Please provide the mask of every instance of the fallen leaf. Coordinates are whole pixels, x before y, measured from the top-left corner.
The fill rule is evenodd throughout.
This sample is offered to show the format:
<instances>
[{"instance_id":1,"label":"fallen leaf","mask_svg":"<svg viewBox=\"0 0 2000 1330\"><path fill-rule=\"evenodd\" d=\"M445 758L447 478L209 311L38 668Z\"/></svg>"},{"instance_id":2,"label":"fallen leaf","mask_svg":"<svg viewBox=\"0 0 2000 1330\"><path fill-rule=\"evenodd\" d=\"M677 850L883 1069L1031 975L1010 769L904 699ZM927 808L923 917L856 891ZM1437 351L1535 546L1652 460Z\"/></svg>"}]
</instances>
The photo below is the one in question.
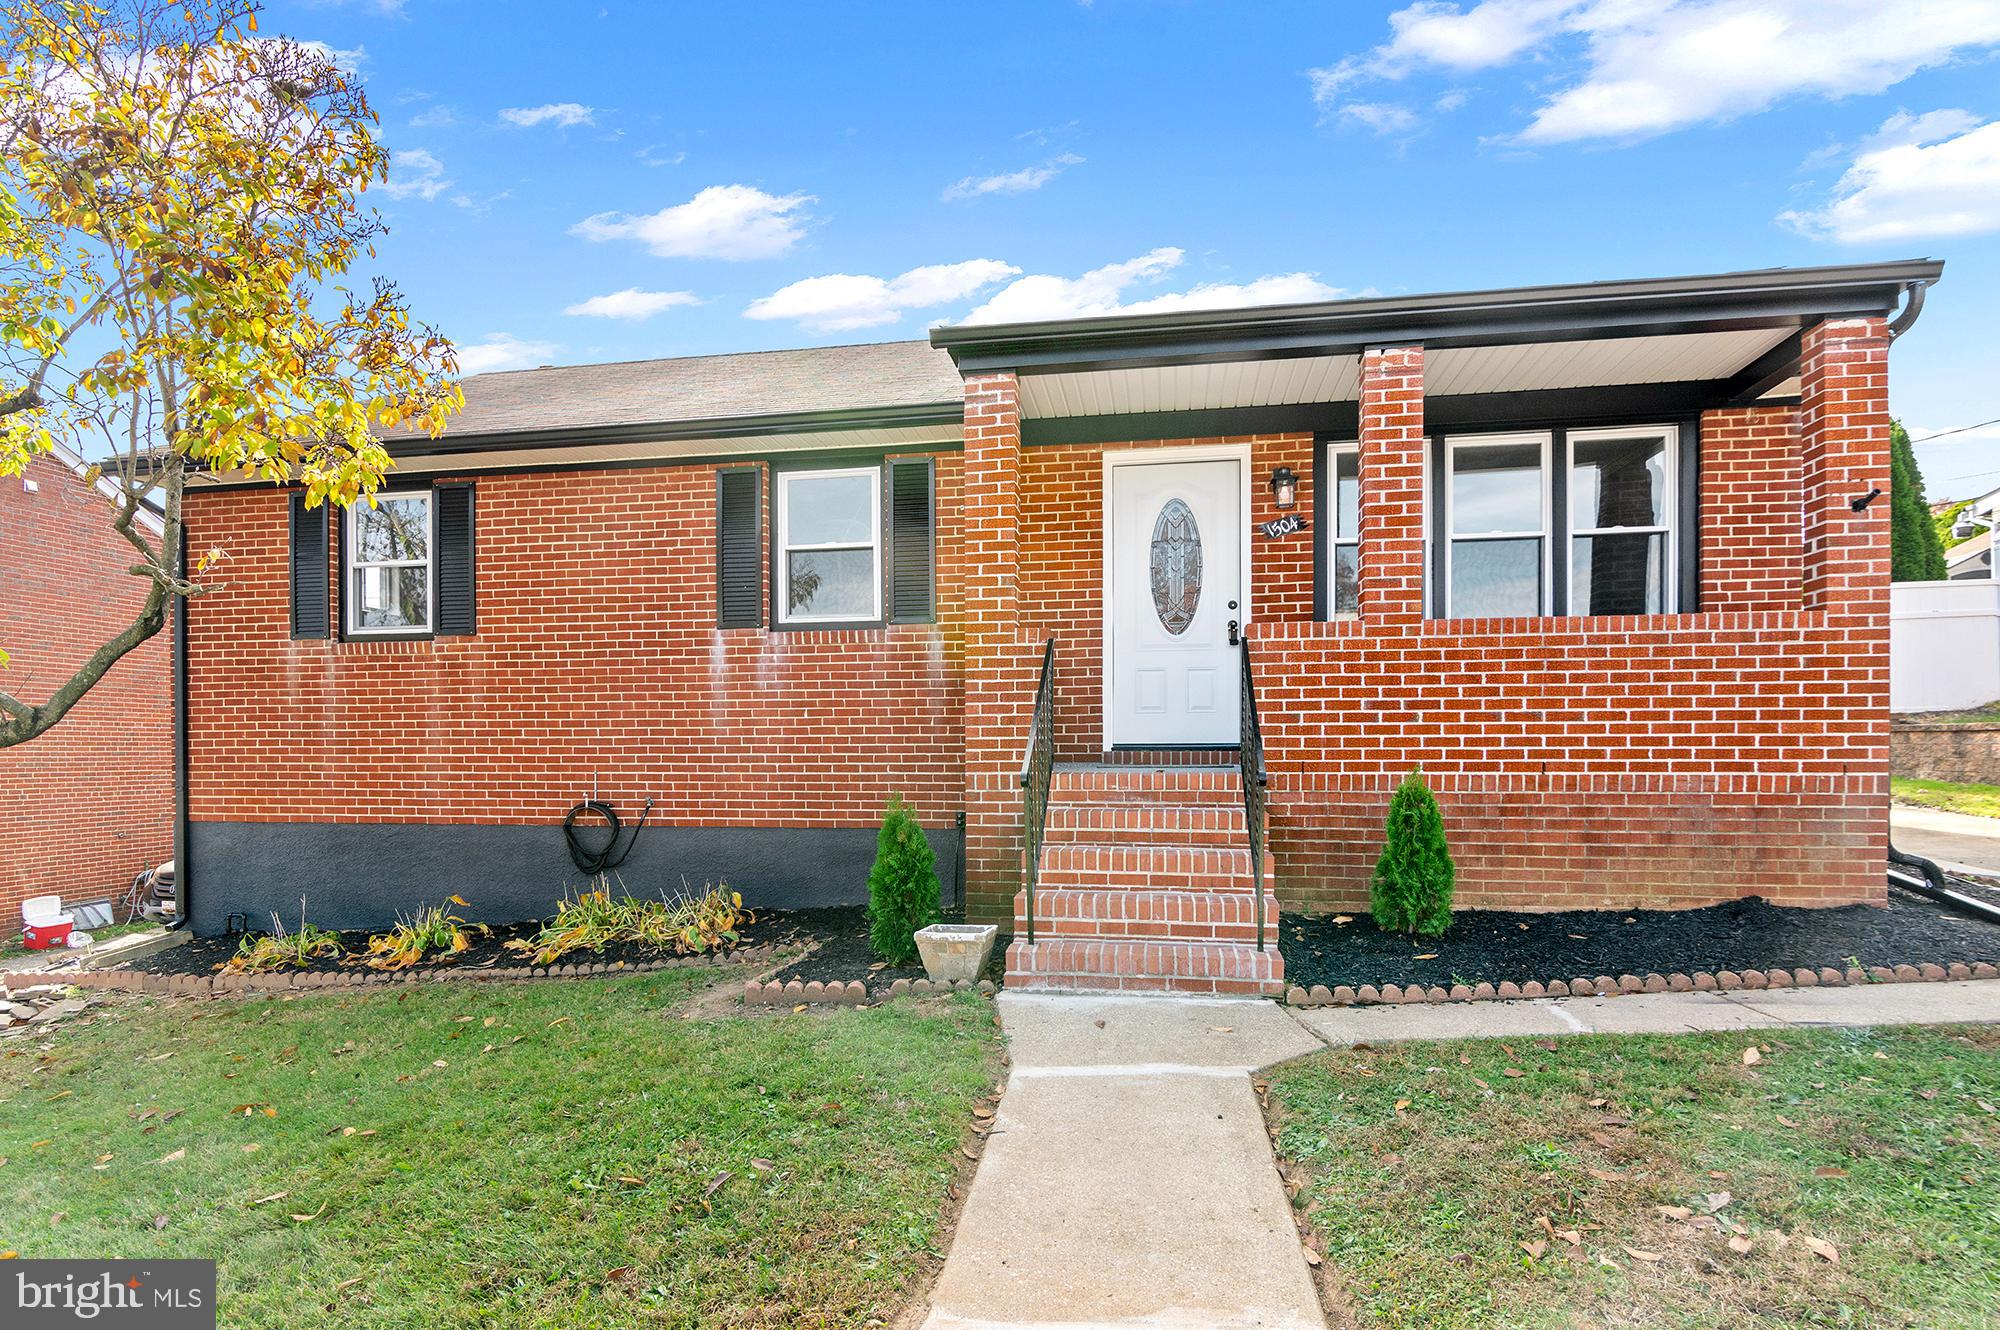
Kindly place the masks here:
<instances>
[{"instance_id":1,"label":"fallen leaf","mask_svg":"<svg viewBox=\"0 0 2000 1330\"><path fill-rule=\"evenodd\" d=\"M1233 1033L1233 1027L1219 1026L1210 1026L1210 1031L1216 1033Z\"/></svg>"},{"instance_id":2,"label":"fallen leaf","mask_svg":"<svg viewBox=\"0 0 2000 1330\"><path fill-rule=\"evenodd\" d=\"M1400 1117L1404 1115L1406 1110L1411 1107L1412 1101L1405 1099L1399 1099L1394 1103L1393 1110L1396 1116Z\"/></svg>"},{"instance_id":3,"label":"fallen leaf","mask_svg":"<svg viewBox=\"0 0 2000 1330\"><path fill-rule=\"evenodd\" d=\"M645 1178L631 1175L618 1175L616 1181L632 1186L645 1186Z\"/></svg>"},{"instance_id":4,"label":"fallen leaf","mask_svg":"<svg viewBox=\"0 0 2000 1330\"><path fill-rule=\"evenodd\" d=\"M490 1028L498 1023L499 1018L496 1016L486 1016L482 1022L482 1028Z\"/></svg>"},{"instance_id":5,"label":"fallen leaf","mask_svg":"<svg viewBox=\"0 0 2000 1330\"><path fill-rule=\"evenodd\" d=\"M1833 1242L1808 1234L1795 1234L1794 1236L1813 1253L1831 1264L1837 1265L1839 1261L1838 1251Z\"/></svg>"},{"instance_id":6,"label":"fallen leaf","mask_svg":"<svg viewBox=\"0 0 2000 1330\"><path fill-rule=\"evenodd\" d=\"M1502 1070L1502 1075L1508 1079L1522 1078L1525 1074L1521 1069L1514 1067L1507 1067Z\"/></svg>"},{"instance_id":7,"label":"fallen leaf","mask_svg":"<svg viewBox=\"0 0 2000 1330\"><path fill-rule=\"evenodd\" d=\"M50 1227L53 1228L57 1226L68 1217L68 1212L64 1211L58 1211L51 1215L50 1222Z\"/></svg>"},{"instance_id":8,"label":"fallen leaf","mask_svg":"<svg viewBox=\"0 0 2000 1330\"><path fill-rule=\"evenodd\" d=\"M1547 1242L1539 1239L1520 1243L1520 1245L1527 1254L1530 1260L1538 1260L1547 1249Z\"/></svg>"},{"instance_id":9,"label":"fallen leaf","mask_svg":"<svg viewBox=\"0 0 2000 1330\"><path fill-rule=\"evenodd\" d=\"M805 1012L808 1008L808 1004L801 1003L796 1005L791 1009L794 1014Z\"/></svg>"},{"instance_id":10,"label":"fallen leaf","mask_svg":"<svg viewBox=\"0 0 2000 1330\"><path fill-rule=\"evenodd\" d=\"M1319 1253L1308 1247L1303 1249L1305 1258L1310 1267L1317 1267L1321 1265L1323 1260ZM7 1254L10 1258L12 1253Z\"/></svg>"},{"instance_id":11,"label":"fallen leaf","mask_svg":"<svg viewBox=\"0 0 2000 1330\"><path fill-rule=\"evenodd\" d=\"M176 1150L156 1161L156 1163L163 1163L177 1161L183 1159L186 1154L185 1148Z\"/></svg>"},{"instance_id":12,"label":"fallen leaf","mask_svg":"<svg viewBox=\"0 0 2000 1330\"><path fill-rule=\"evenodd\" d=\"M1741 1056L1742 1065L1753 1066L1761 1062L1762 1054L1756 1046L1745 1047Z\"/></svg>"},{"instance_id":13,"label":"fallen leaf","mask_svg":"<svg viewBox=\"0 0 2000 1330\"><path fill-rule=\"evenodd\" d=\"M1692 1217L1693 1212L1689 1207L1674 1205L1658 1205L1656 1209L1658 1213L1665 1217L1676 1220L1685 1221Z\"/></svg>"},{"instance_id":14,"label":"fallen leaf","mask_svg":"<svg viewBox=\"0 0 2000 1330\"><path fill-rule=\"evenodd\" d=\"M984 1119L994 1117L994 1110L989 1106L981 1104L975 1105L972 1111L974 1117Z\"/></svg>"},{"instance_id":15,"label":"fallen leaf","mask_svg":"<svg viewBox=\"0 0 2000 1330\"><path fill-rule=\"evenodd\" d=\"M1752 1239L1743 1235L1732 1235L1727 1241L1728 1248L1740 1254L1747 1254L1755 1247Z\"/></svg>"},{"instance_id":16,"label":"fallen leaf","mask_svg":"<svg viewBox=\"0 0 2000 1330\"><path fill-rule=\"evenodd\" d=\"M752 1169L760 1172L769 1171L774 1167L770 1160L762 1158L754 1158L748 1163Z\"/></svg>"},{"instance_id":17,"label":"fallen leaf","mask_svg":"<svg viewBox=\"0 0 2000 1330\"><path fill-rule=\"evenodd\" d=\"M1625 1174L1608 1171L1590 1167L1587 1171L1592 1178L1602 1182L1622 1182L1628 1179Z\"/></svg>"},{"instance_id":18,"label":"fallen leaf","mask_svg":"<svg viewBox=\"0 0 2000 1330\"><path fill-rule=\"evenodd\" d=\"M1715 1214L1729 1205L1732 1199L1732 1193L1725 1191L1705 1194L1704 1202L1710 1214Z\"/></svg>"},{"instance_id":19,"label":"fallen leaf","mask_svg":"<svg viewBox=\"0 0 2000 1330\"><path fill-rule=\"evenodd\" d=\"M631 1268L627 1266L620 1266L607 1271L603 1280L608 1283L622 1282L631 1276Z\"/></svg>"},{"instance_id":20,"label":"fallen leaf","mask_svg":"<svg viewBox=\"0 0 2000 1330\"><path fill-rule=\"evenodd\" d=\"M336 1292L343 1291L361 1283L366 1276L356 1276L340 1282L334 1286Z\"/></svg>"},{"instance_id":21,"label":"fallen leaf","mask_svg":"<svg viewBox=\"0 0 2000 1330\"><path fill-rule=\"evenodd\" d=\"M1832 1179L1845 1178L1849 1176L1848 1170L1837 1166L1821 1166L1813 1170L1814 1176L1823 1179Z\"/></svg>"},{"instance_id":22,"label":"fallen leaf","mask_svg":"<svg viewBox=\"0 0 2000 1330\"><path fill-rule=\"evenodd\" d=\"M291 1214L289 1218L298 1223L308 1223L313 1221L324 1214L330 1203L325 1203L316 1211L309 1214Z\"/></svg>"},{"instance_id":23,"label":"fallen leaf","mask_svg":"<svg viewBox=\"0 0 2000 1330\"><path fill-rule=\"evenodd\" d=\"M734 1174L728 1170L722 1170L705 1187L704 1196L713 1196Z\"/></svg>"},{"instance_id":24,"label":"fallen leaf","mask_svg":"<svg viewBox=\"0 0 2000 1330\"><path fill-rule=\"evenodd\" d=\"M1420 961L1429 960L1438 958L1438 953L1426 953L1416 955L1411 959Z\"/></svg>"},{"instance_id":25,"label":"fallen leaf","mask_svg":"<svg viewBox=\"0 0 2000 1330\"><path fill-rule=\"evenodd\" d=\"M283 1199L289 1195L289 1191L281 1191L251 1201L247 1204L253 1207L260 1206Z\"/></svg>"},{"instance_id":26,"label":"fallen leaf","mask_svg":"<svg viewBox=\"0 0 2000 1330\"><path fill-rule=\"evenodd\" d=\"M978 1161L979 1155L969 1145L961 1147L961 1152L963 1156L969 1160Z\"/></svg>"},{"instance_id":27,"label":"fallen leaf","mask_svg":"<svg viewBox=\"0 0 2000 1330\"><path fill-rule=\"evenodd\" d=\"M570 1023L571 1018L567 1016L563 1016L551 1021L548 1028L553 1028L565 1024Z\"/></svg>"},{"instance_id":28,"label":"fallen leaf","mask_svg":"<svg viewBox=\"0 0 2000 1330\"><path fill-rule=\"evenodd\" d=\"M1918 1097L1927 1101L1935 1099L1937 1091L1929 1089L1926 1089L1917 1091Z\"/></svg>"},{"instance_id":29,"label":"fallen leaf","mask_svg":"<svg viewBox=\"0 0 2000 1330\"><path fill-rule=\"evenodd\" d=\"M1664 1258L1662 1254L1621 1244L1622 1250L1635 1259L1647 1262L1657 1262Z\"/></svg>"},{"instance_id":30,"label":"fallen leaf","mask_svg":"<svg viewBox=\"0 0 2000 1330\"><path fill-rule=\"evenodd\" d=\"M1338 915L1333 918L1332 922L1336 925L1344 925L1352 922L1352 917L1345 915Z\"/></svg>"},{"instance_id":31,"label":"fallen leaf","mask_svg":"<svg viewBox=\"0 0 2000 1330\"><path fill-rule=\"evenodd\" d=\"M1789 1129L1797 1129L1799 1124L1782 1114L1774 1115L1776 1123Z\"/></svg>"}]
</instances>

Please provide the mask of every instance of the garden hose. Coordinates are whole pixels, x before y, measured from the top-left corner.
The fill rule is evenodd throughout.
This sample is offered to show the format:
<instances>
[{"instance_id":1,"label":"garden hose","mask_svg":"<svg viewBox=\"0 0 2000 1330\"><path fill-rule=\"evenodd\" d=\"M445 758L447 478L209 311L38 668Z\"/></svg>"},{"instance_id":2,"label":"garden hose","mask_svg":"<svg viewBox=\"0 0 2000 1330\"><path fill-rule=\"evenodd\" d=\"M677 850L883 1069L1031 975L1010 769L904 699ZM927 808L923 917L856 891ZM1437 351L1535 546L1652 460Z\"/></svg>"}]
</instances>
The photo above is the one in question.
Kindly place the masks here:
<instances>
[{"instance_id":1,"label":"garden hose","mask_svg":"<svg viewBox=\"0 0 2000 1330\"><path fill-rule=\"evenodd\" d=\"M621 851L617 849L622 826L613 806L608 802L592 799L580 802L571 808L564 819L563 829L570 856L580 871L594 877L620 866L629 855L645 825L655 801L648 797L639 820ZM592 815L604 819L610 834L601 846L593 848L585 843L576 826L579 816Z\"/></svg>"}]
</instances>

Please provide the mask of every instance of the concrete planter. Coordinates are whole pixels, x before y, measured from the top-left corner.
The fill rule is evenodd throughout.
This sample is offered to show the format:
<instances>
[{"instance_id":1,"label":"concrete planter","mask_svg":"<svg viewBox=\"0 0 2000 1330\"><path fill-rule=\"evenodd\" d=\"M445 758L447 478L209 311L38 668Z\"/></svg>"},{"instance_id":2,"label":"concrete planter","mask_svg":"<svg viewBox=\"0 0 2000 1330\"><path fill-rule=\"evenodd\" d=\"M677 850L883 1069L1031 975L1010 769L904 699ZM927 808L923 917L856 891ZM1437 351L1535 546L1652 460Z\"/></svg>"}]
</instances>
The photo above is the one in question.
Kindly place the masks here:
<instances>
[{"instance_id":1,"label":"concrete planter","mask_svg":"<svg viewBox=\"0 0 2000 1330\"><path fill-rule=\"evenodd\" d=\"M935 924L917 931L915 937L928 977L936 982L972 982L978 979L990 959L997 934L997 925Z\"/></svg>"}]
</instances>

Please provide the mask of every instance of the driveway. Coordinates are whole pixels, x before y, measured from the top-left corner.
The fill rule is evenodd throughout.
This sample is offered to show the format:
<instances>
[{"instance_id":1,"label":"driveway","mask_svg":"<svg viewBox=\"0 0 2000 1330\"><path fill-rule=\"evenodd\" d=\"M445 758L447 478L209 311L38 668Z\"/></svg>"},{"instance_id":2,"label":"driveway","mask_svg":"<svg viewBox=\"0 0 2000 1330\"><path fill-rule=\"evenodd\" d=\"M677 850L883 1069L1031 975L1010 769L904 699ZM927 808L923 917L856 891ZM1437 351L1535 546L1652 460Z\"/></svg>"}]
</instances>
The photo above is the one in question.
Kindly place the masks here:
<instances>
[{"instance_id":1,"label":"driveway","mask_svg":"<svg viewBox=\"0 0 2000 1330\"><path fill-rule=\"evenodd\" d=\"M1959 868L2000 877L2000 818L1990 818L1898 804L1891 806L1891 833L1898 850L1932 859L1948 869Z\"/></svg>"}]
</instances>

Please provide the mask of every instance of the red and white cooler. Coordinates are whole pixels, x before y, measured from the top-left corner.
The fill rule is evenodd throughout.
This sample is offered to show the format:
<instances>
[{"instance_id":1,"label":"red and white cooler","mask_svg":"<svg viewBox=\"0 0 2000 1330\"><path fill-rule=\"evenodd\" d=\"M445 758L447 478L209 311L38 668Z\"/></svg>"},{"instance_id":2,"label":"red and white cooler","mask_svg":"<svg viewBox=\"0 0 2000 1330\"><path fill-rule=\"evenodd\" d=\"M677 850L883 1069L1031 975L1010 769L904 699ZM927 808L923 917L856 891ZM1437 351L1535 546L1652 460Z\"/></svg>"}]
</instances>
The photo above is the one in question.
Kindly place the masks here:
<instances>
[{"instance_id":1,"label":"red and white cooler","mask_svg":"<svg viewBox=\"0 0 2000 1330\"><path fill-rule=\"evenodd\" d=\"M46 895L27 899L22 906L24 946L31 949L43 949L68 946L75 916L62 910L60 895Z\"/></svg>"}]
</instances>

